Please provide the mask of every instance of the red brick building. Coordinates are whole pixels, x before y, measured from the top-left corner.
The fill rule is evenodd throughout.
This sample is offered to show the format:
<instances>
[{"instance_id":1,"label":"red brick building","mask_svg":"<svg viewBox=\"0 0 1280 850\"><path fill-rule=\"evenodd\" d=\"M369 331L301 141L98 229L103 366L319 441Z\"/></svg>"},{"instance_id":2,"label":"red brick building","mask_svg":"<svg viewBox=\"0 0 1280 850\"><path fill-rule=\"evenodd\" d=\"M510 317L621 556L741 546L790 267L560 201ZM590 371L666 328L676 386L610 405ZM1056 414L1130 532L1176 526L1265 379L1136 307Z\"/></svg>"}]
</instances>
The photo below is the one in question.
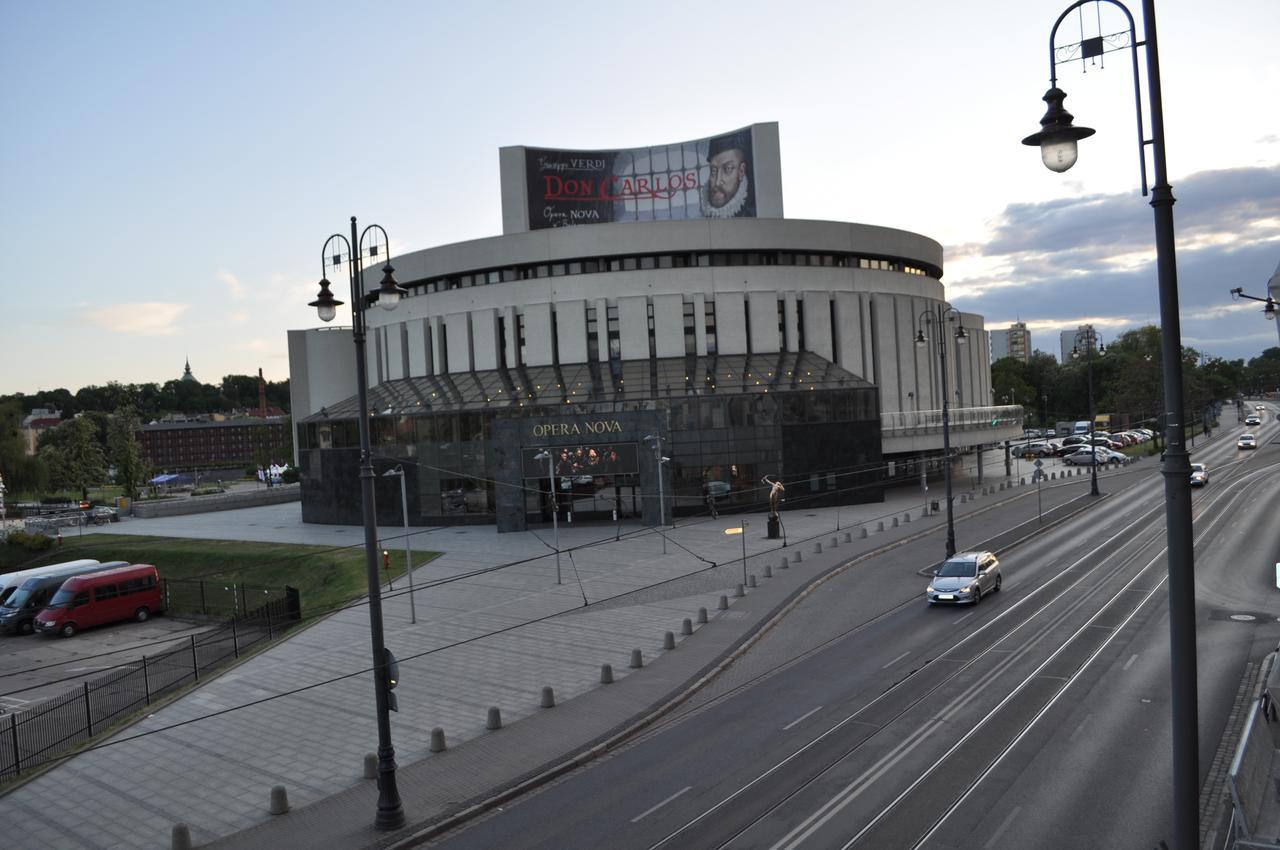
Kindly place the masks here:
<instances>
[{"instance_id":1,"label":"red brick building","mask_svg":"<svg viewBox=\"0 0 1280 850\"><path fill-rule=\"evenodd\" d=\"M263 461L287 462L293 459L287 418L262 419L243 418L223 421L156 422L142 426L139 435L144 460L157 470L182 471L195 469L249 467Z\"/></svg>"}]
</instances>

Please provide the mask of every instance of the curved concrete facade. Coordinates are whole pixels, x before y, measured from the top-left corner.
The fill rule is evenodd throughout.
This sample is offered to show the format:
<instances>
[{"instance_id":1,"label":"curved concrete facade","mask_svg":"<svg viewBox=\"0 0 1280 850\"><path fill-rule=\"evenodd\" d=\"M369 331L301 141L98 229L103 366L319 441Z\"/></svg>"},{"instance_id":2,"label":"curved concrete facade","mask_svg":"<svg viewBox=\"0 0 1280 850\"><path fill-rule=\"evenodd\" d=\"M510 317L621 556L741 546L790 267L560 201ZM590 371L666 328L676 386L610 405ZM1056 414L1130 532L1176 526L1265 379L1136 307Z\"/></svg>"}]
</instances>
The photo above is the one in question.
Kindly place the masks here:
<instances>
[{"instance_id":1,"label":"curved concrete facade","mask_svg":"<svg viewBox=\"0 0 1280 850\"><path fill-rule=\"evenodd\" d=\"M392 257L397 279L411 291L394 312L368 311L370 386L386 380L500 368L670 357L810 351L879 386L882 412L938 409L942 404L937 347L915 345L920 314L944 303L941 245L920 234L863 224L778 219L641 222L551 229L467 241ZM954 406L984 406L991 403L987 336L980 315L963 314L969 345L956 345L949 335L948 382ZM330 350L334 341L316 330L291 333L291 366L299 387L317 383L307 368L312 347ZM327 392L309 392L293 412L297 420L321 410L320 399L354 394L354 379L339 370L322 378ZM374 290L382 272L376 266L367 270L366 287Z\"/></svg>"}]
</instances>

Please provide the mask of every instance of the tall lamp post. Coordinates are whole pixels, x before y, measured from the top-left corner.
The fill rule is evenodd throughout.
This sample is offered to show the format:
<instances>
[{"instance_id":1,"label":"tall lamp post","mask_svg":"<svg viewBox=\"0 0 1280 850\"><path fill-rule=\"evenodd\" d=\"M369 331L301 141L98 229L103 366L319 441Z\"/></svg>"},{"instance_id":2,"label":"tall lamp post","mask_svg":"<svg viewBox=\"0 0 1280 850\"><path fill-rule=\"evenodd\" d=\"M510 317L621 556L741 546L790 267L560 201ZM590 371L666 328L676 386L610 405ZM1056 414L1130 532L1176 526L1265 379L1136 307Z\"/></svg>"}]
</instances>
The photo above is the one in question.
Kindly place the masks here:
<instances>
[{"instance_id":1,"label":"tall lamp post","mask_svg":"<svg viewBox=\"0 0 1280 850\"><path fill-rule=\"evenodd\" d=\"M1072 117L1062 106L1066 94L1057 87L1056 64L1078 58L1082 61L1128 47L1131 53L1138 135L1142 193L1147 195L1146 145L1152 146L1155 179L1150 202L1154 212L1163 362L1166 446L1161 467L1165 482L1171 653L1173 765L1173 850L1193 850L1198 846L1199 798L1198 729L1193 540L1188 454L1182 436L1183 389L1180 326L1172 207L1175 201L1167 177L1164 126L1154 0L1142 0L1145 40L1137 41L1133 15L1119 0L1098 0L1118 7L1128 20L1127 41L1099 35L1062 48L1061 54L1054 46L1059 25L1074 11L1091 0L1077 0L1060 15L1053 27L1049 38L1050 88L1043 98L1050 107L1041 120L1041 131L1022 140L1024 144L1040 147L1043 163L1057 173L1071 168L1077 157L1077 141L1095 133L1091 128L1072 126ZM1137 50L1140 43L1145 51L1152 138L1144 139Z\"/></svg>"},{"instance_id":2,"label":"tall lamp post","mask_svg":"<svg viewBox=\"0 0 1280 850\"><path fill-rule=\"evenodd\" d=\"M951 454L949 436L949 397L947 377L946 336L942 331L943 321L952 321L958 325L954 335L957 344L967 343L967 334L961 322L960 313L952 307L944 307L940 302L934 310L924 310L918 318L920 326L915 341L918 348L926 348L930 340L925 331L925 326L937 324L938 328L934 335L937 340L940 363L942 407L944 476L947 525L945 552L947 558L952 557L956 551L954 527L951 467Z\"/></svg>"},{"instance_id":3,"label":"tall lamp post","mask_svg":"<svg viewBox=\"0 0 1280 850\"><path fill-rule=\"evenodd\" d=\"M665 492L663 476L663 465L671 459L662 455L662 439L660 435L646 435L643 439L648 442L653 442L658 468L658 480L660 515L659 529L663 547L663 555L667 554L667 541L665 535Z\"/></svg>"},{"instance_id":4,"label":"tall lamp post","mask_svg":"<svg viewBox=\"0 0 1280 850\"><path fill-rule=\"evenodd\" d=\"M411 613L411 623L416 624L416 609L414 593L412 572L413 568L410 542L407 503L407 490L404 469L400 464L396 467L383 473L383 477L398 477L400 481L400 486L402 498L402 513L405 541L406 575L408 582Z\"/></svg>"},{"instance_id":5,"label":"tall lamp post","mask_svg":"<svg viewBox=\"0 0 1280 850\"><path fill-rule=\"evenodd\" d=\"M308 305L315 307L322 322L332 321L341 302L333 298L326 272L346 264L349 277L352 319L352 334L355 350L358 401L357 420L360 448L359 478L361 487L371 639L374 671L378 737L378 800L374 827L379 830L393 830L404 826L405 817L396 781L396 767L390 729L391 686L389 656L384 643L378 563L377 531L374 510L374 475L370 445L365 345L366 329L365 310L374 303L387 310L395 309L404 290L396 283L390 261L387 233L378 225L369 225L357 236L357 219L350 218L350 241L340 233L329 237L322 249L322 275L318 297ZM375 292L364 293L362 260L367 247L370 262L387 255L379 288Z\"/></svg>"},{"instance_id":6,"label":"tall lamp post","mask_svg":"<svg viewBox=\"0 0 1280 850\"><path fill-rule=\"evenodd\" d=\"M1087 369L1089 432L1089 443L1091 451L1091 496L1100 496L1097 480L1097 445L1093 442L1096 423L1093 386L1093 354L1095 346L1101 356L1107 350L1091 327L1088 331L1076 332L1071 357L1078 360L1081 355L1080 344L1085 346Z\"/></svg>"},{"instance_id":7,"label":"tall lamp post","mask_svg":"<svg viewBox=\"0 0 1280 850\"><path fill-rule=\"evenodd\" d=\"M556 488L557 484L553 466L554 461L552 453L548 448L534 456L534 460L546 460L548 465L548 471L553 519L553 545L555 550L556 560L557 584L562 584L562 579L560 553L560 548L558 540L558 492Z\"/></svg>"}]
</instances>

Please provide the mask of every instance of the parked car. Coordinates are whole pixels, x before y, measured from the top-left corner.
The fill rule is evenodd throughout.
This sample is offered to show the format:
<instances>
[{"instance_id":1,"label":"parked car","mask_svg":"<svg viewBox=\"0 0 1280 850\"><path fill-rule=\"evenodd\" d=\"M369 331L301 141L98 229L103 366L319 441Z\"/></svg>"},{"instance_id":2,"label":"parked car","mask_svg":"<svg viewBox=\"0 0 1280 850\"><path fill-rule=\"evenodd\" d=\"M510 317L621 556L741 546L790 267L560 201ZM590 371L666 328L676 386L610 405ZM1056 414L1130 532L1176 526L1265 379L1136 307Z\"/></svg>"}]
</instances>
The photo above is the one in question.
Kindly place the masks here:
<instances>
[{"instance_id":1,"label":"parked car","mask_svg":"<svg viewBox=\"0 0 1280 850\"><path fill-rule=\"evenodd\" d=\"M73 573L43 575L29 578L0 606L0 629L9 634L28 634L32 632L35 618L65 581L77 575L85 575L128 565L124 562L117 561L77 568Z\"/></svg>"},{"instance_id":2,"label":"parked car","mask_svg":"<svg viewBox=\"0 0 1280 850\"><path fill-rule=\"evenodd\" d=\"M1076 452L1063 457L1063 463L1080 466L1088 466L1093 465L1095 456L1097 465L1105 465L1110 463L1121 464L1128 462L1128 457L1124 454L1097 445L1091 450L1087 447L1083 448Z\"/></svg>"},{"instance_id":3,"label":"parked car","mask_svg":"<svg viewBox=\"0 0 1280 850\"><path fill-rule=\"evenodd\" d=\"M1200 463L1191 463L1190 486L1195 487L1201 487L1207 484L1209 480L1209 474L1206 464Z\"/></svg>"},{"instance_id":4,"label":"parked car","mask_svg":"<svg viewBox=\"0 0 1280 850\"><path fill-rule=\"evenodd\" d=\"M1047 457L1053 455L1053 449L1048 443L1042 442L1036 442L1018 446L1013 453L1018 457L1038 458Z\"/></svg>"},{"instance_id":5,"label":"parked car","mask_svg":"<svg viewBox=\"0 0 1280 850\"><path fill-rule=\"evenodd\" d=\"M1082 444L1064 444L1055 451L1055 456L1061 458L1065 457L1076 452L1080 451L1085 448Z\"/></svg>"},{"instance_id":6,"label":"parked car","mask_svg":"<svg viewBox=\"0 0 1280 850\"><path fill-rule=\"evenodd\" d=\"M1063 447L1081 445L1087 442L1087 437L1080 435L1073 435L1063 438L1062 443Z\"/></svg>"},{"instance_id":7,"label":"parked car","mask_svg":"<svg viewBox=\"0 0 1280 850\"><path fill-rule=\"evenodd\" d=\"M161 609L162 603L159 579L156 568L151 565L129 565L88 575L77 576L66 580L34 620L34 631L68 637L88 627L130 619L142 622Z\"/></svg>"},{"instance_id":8,"label":"parked car","mask_svg":"<svg viewBox=\"0 0 1280 850\"><path fill-rule=\"evenodd\" d=\"M1257 443L1255 435L1249 433L1241 435L1237 441L1237 448L1242 450L1245 449L1257 449Z\"/></svg>"},{"instance_id":9,"label":"parked car","mask_svg":"<svg viewBox=\"0 0 1280 850\"><path fill-rule=\"evenodd\" d=\"M991 551L971 551L956 554L946 560L935 572L927 587L926 597L929 604L959 604L980 602L983 594L1001 590L1002 580L998 559Z\"/></svg>"}]
</instances>

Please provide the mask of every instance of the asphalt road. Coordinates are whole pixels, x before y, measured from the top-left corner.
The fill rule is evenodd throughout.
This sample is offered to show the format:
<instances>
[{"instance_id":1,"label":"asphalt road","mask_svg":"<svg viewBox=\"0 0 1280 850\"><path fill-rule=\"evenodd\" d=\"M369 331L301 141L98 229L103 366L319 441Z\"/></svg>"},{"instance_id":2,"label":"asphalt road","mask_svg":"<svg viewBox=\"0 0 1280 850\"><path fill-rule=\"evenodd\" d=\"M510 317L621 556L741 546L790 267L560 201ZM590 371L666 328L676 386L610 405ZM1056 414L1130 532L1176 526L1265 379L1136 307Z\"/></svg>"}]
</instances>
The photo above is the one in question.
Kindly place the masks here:
<instances>
[{"instance_id":1,"label":"asphalt road","mask_svg":"<svg viewBox=\"0 0 1280 850\"><path fill-rule=\"evenodd\" d=\"M937 560L935 539L904 546L840 574L827 592L813 595L681 712L611 755L439 840L432 846L538 848L598 847L1145 848L1170 839L1171 777L1168 637L1165 592L1163 481L1156 466L1106 479L1102 504L1001 555L1004 590L969 608L930 608L923 602L924 568ZM1207 775L1242 683L1280 637L1274 570L1280 551L1274 508L1280 499L1280 427L1270 410L1258 432L1263 444L1256 452L1237 452L1234 428L1197 447L1192 460L1210 464L1211 484L1195 494L1200 772Z\"/></svg>"}]
</instances>

